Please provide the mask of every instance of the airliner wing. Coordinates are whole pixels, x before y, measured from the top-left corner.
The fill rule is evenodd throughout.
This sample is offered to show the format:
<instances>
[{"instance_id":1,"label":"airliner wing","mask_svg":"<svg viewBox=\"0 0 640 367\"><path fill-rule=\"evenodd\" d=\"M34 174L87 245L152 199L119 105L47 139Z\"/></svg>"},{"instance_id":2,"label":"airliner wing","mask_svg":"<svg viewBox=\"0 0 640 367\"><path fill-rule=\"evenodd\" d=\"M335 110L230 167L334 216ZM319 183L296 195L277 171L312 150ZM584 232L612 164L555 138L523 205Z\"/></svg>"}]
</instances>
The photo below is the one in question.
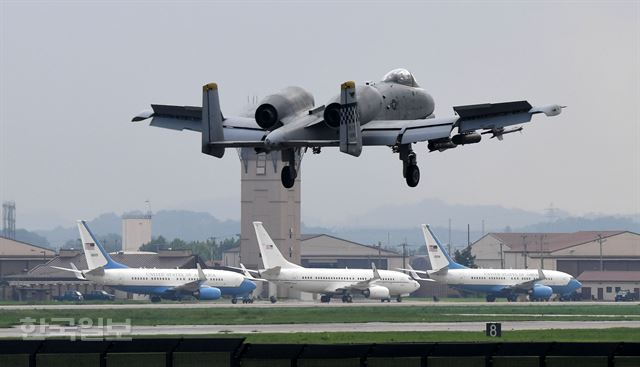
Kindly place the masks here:
<instances>
[{"instance_id":1,"label":"airliner wing","mask_svg":"<svg viewBox=\"0 0 640 367\"><path fill-rule=\"evenodd\" d=\"M178 286L172 288L168 288L166 292L173 293L192 293L198 291L203 283L207 281L206 275L204 273L199 263L197 263L198 280L188 282Z\"/></svg>"},{"instance_id":2,"label":"airliner wing","mask_svg":"<svg viewBox=\"0 0 640 367\"><path fill-rule=\"evenodd\" d=\"M525 282L520 283L510 286L504 288L507 290L528 290L526 291L533 289L536 283L542 280L546 279L546 277L541 269L538 269L538 277L535 279L530 280Z\"/></svg>"}]
</instances>

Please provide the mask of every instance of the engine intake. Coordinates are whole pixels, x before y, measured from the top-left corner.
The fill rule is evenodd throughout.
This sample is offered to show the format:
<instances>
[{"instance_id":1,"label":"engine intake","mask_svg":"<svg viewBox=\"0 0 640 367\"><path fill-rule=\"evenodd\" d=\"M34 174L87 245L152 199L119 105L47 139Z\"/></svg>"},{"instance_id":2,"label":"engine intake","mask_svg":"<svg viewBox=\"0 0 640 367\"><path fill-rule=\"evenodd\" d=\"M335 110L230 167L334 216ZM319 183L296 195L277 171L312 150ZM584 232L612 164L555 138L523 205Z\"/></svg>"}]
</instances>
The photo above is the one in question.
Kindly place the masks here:
<instances>
[{"instance_id":1,"label":"engine intake","mask_svg":"<svg viewBox=\"0 0 640 367\"><path fill-rule=\"evenodd\" d=\"M272 130L280 126L285 123L283 120L296 114L314 107L314 99L312 95L304 89L299 87L292 86L286 88L279 92L268 96L262 100L255 113L255 119L257 124L262 128L268 130Z\"/></svg>"},{"instance_id":2,"label":"engine intake","mask_svg":"<svg viewBox=\"0 0 640 367\"><path fill-rule=\"evenodd\" d=\"M374 87L367 85L356 86L356 93L358 113L361 126L371 121L376 118L382 109L383 103L383 98L379 91ZM340 103L334 102L340 99L339 97L332 99L333 102L328 104L324 112L324 119L326 124L330 127L336 129L340 127Z\"/></svg>"},{"instance_id":3,"label":"engine intake","mask_svg":"<svg viewBox=\"0 0 640 367\"><path fill-rule=\"evenodd\" d=\"M367 298L376 299L386 299L390 298L390 296L389 289L385 287L381 286L371 286L363 291L363 295Z\"/></svg>"}]
</instances>

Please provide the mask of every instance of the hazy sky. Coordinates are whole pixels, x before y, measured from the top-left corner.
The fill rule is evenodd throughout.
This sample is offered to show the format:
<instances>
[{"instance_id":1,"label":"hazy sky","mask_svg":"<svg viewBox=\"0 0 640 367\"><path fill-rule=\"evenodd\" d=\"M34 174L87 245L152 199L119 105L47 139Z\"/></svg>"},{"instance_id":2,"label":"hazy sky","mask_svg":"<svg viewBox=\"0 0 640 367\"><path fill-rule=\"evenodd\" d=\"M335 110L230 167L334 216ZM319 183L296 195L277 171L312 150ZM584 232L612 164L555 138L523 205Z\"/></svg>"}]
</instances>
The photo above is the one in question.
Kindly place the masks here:
<instances>
[{"instance_id":1,"label":"hazy sky","mask_svg":"<svg viewBox=\"0 0 640 367\"><path fill-rule=\"evenodd\" d=\"M17 201L19 227L45 228L105 212L143 209L145 200L150 199L153 210L176 208L205 209L220 217L239 217L239 160L232 150L221 161L201 154L198 133L178 132L129 123L132 116L154 103L201 105L201 85L215 80L219 84L223 112L228 115L241 111L249 95L263 96L288 85L299 85L313 92L319 105L339 91L340 82L377 80L391 68L407 67L436 100L436 116L450 115L454 105L527 99L534 105L557 103L569 106L562 115L553 118L535 117L522 134L507 135L503 142L492 140L442 153L427 153L426 144L416 146L422 177L418 188L407 187L401 174L401 161L387 148L366 148L359 159L339 154L336 149L325 149L321 155L307 155L303 161L303 220L309 224L357 223L358 214L383 204L411 202L425 198L439 198L451 203L490 204L541 211L551 203L571 213L640 213L640 2L440 2L428 3L406 2L155 2L129 1L79 2L0 1L0 55L0 199Z\"/></svg>"}]
</instances>

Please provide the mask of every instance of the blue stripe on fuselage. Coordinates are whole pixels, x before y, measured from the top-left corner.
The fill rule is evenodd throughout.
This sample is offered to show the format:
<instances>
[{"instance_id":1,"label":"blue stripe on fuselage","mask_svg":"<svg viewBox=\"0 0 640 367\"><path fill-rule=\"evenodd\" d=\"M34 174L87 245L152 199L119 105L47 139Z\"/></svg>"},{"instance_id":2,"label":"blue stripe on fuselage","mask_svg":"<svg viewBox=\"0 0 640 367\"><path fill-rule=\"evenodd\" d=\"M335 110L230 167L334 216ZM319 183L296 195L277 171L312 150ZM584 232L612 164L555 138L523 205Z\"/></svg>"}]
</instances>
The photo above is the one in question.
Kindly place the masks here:
<instances>
[{"instance_id":1,"label":"blue stripe on fuselage","mask_svg":"<svg viewBox=\"0 0 640 367\"><path fill-rule=\"evenodd\" d=\"M111 286L115 289L127 292L140 294L161 295L169 293L172 293L173 286L140 286L137 285L133 286ZM213 288L217 288L221 291L222 295L233 296L237 297L244 296L248 296L256 287L255 283L245 279L238 287L211 287Z\"/></svg>"}]
</instances>

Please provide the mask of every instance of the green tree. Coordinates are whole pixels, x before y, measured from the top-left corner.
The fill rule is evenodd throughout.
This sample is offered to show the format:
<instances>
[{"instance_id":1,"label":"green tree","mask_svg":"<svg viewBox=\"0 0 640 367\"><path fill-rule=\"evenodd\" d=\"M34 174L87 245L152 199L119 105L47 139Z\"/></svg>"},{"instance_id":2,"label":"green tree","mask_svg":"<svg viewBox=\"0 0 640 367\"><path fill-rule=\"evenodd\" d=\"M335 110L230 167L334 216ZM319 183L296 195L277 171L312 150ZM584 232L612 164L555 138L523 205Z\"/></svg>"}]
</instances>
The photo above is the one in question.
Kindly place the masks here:
<instances>
[{"instance_id":1,"label":"green tree","mask_svg":"<svg viewBox=\"0 0 640 367\"><path fill-rule=\"evenodd\" d=\"M476 257L472 255L471 250L471 246L466 246L462 251L458 250L455 250L453 258L455 262L470 268L474 268L478 266L475 265L475 259Z\"/></svg>"}]
</instances>

